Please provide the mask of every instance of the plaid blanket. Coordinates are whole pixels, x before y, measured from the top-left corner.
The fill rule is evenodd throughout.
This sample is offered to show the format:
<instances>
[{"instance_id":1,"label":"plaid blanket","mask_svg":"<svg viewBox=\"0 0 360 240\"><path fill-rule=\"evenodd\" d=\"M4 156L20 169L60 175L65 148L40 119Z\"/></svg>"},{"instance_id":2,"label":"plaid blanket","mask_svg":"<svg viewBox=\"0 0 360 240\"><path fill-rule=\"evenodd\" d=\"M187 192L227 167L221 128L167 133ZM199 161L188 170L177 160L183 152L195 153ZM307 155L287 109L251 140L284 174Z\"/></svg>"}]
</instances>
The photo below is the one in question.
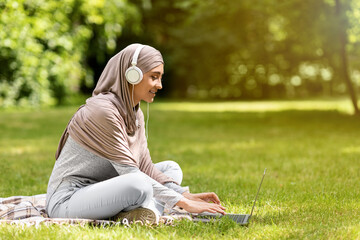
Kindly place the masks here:
<instances>
[{"instance_id":1,"label":"plaid blanket","mask_svg":"<svg viewBox=\"0 0 360 240\"><path fill-rule=\"evenodd\" d=\"M46 213L45 209L46 201L46 194L38 194L40 195L28 196L14 196L6 198L0 198L0 224L11 224L31 226L34 225L37 227L41 224L50 225L54 224L61 225L65 224L72 225L85 225L100 226L104 227L107 226L111 226L122 225L129 226L129 223L127 219L123 219L121 222L106 220L80 219L56 218L49 218ZM185 218L191 220L189 216L172 214L160 217L160 223L167 225L172 225L175 219L183 219Z\"/></svg>"},{"instance_id":2,"label":"plaid blanket","mask_svg":"<svg viewBox=\"0 0 360 240\"><path fill-rule=\"evenodd\" d=\"M45 208L46 194L39 194L41 195L27 196L14 196L6 198L0 198L0 220L17 220L29 218L34 217L45 217L43 218L49 217L46 215Z\"/></svg>"}]
</instances>

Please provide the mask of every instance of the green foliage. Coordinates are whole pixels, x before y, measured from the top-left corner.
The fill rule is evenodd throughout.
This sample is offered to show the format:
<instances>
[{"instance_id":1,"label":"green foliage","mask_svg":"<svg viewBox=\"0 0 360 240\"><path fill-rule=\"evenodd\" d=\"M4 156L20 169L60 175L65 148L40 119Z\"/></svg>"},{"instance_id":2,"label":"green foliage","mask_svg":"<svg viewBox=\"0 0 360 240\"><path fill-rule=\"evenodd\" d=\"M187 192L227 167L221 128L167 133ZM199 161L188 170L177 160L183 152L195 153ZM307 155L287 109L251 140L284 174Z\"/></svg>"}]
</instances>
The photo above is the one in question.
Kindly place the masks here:
<instances>
[{"instance_id":1,"label":"green foliage","mask_svg":"<svg viewBox=\"0 0 360 240\"><path fill-rule=\"evenodd\" d=\"M57 1L35 0L7 0L0 3L0 25L2 29L0 33L0 62L1 66L0 81L0 106L29 105L51 105L64 103L66 99L70 94L78 92L81 80L92 84L92 72L86 65L86 58L90 53L102 55L104 50L110 51L116 48L116 39L120 36L125 18L130 16L126 12L131 12L132 7L124 0L98 0L94 1L74 0ZM101 48L89 49L90 41L101 42Z\"/></svg>"},{"instance_id":2,"label":"green foliage","mask_svg":"<svg viewBox=\"0 0 360 240\"><path fill-rule=\"evenodd\" d=\"M301 97L309 95L335 95L345 93L346 87L343 74L344 70L341 64L340 42L340 31L346 31L350 40L347 46L350 62L350 75L355 86L360 87L360 74L358 70L360 63L358 55L359 36L359 1L340 1L341 8L337 11L335 0L312 1L308 0L293 0L276 3L272 0L258 1L251 0L235 1L214 0L210 1L189 0L185 1L167 1L152 1L146 8L140 3L136 4L142 10L144 32L152 32L155 36L152 41L168 50L167 56L170 67L173 84L169 83L173 95L185 97L204 98L258 98ZM154 16L164 14L163 21L159 21Z\"/></svg>"},{"instance_id":3,"label":"green foliage","mask_svg":"<svg viewBox=\"0 0 360 240\"><path fill-rule=\"evenodd\" d=\"M360 235L360 207L359 203L360 193L358 186L360 166L360 140L358 136L360 126L357 118L350 116L351 104L345 100L333 100L329 101L272 101L193 103L158 102L151 105L149 128L149 143L151 155L154 162L170 159L177 161L183 169L184 175L183 186L190 186L191 192L212 191L217 193L229 212L249 213L264 167L268 169L254 214L249 227L241 227L229 221L224 221L205 224L182 221L173 226L143 227L145 226L95 228L89 226L83 227L55 226L25 227L5 225L0 225L1 239L358 239ZM23 110L2 111L0 121L1 134L0 139L0 197L15 195L28 195L45 193L48 179L55 161L54 156L60 136L72 114L77 110L74 106L32 112Z\"/></svg>"},{"instance_id":4,"label":"green foliage","mask_svg":"<svg viewBox=\"0 0 360 240\"><path fill-rule=\"evenodd\" d=\"M140 42L154 46L163 53L166 64L165 71L164 94L175 97L234 99L255 99L286 98L322 95L335 95L344 94L347 90L344 74L348 73L357 93L360 86L360 47L360 22L359 2L355 0L292 0L276 3L272 0L248 0L236 1L214 0L210 1L188 0L136 0L129 2L125 0L97 0L93 1L77 0L54 1L36 0L8 0L0 2L0 70L0 106L27 105L48 105L61 104L68 101L69 97L81 91L88 93L93 87L101 73L106 62L113 55L127 45L134 42ZM344 67L341 55L345 43L350 66ZM344 44L341 39L342 33L346 34Z\"/></svg>"}]
</instances>

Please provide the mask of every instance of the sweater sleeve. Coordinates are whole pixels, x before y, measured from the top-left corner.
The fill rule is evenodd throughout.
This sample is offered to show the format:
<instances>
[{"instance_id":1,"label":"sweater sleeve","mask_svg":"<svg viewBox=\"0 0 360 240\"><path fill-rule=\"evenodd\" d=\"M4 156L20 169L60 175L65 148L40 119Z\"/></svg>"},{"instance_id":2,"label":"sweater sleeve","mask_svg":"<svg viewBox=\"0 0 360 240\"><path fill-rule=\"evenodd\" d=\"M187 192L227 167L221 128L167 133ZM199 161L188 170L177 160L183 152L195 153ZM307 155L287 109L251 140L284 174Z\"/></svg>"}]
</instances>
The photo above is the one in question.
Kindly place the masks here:
<instances>
[{"instance_id":1,"label":"sweater sleeve","mask_svg":"<svg viewBox=\"0 0 360 240\"><path fill-rule=\"evenodd\" d=\"M184 194L182 193L189 191L188 188L189 187L183 187L173 182L168 182L163 185L173 190L180 194Z\"/></svg>"}]
</instances>

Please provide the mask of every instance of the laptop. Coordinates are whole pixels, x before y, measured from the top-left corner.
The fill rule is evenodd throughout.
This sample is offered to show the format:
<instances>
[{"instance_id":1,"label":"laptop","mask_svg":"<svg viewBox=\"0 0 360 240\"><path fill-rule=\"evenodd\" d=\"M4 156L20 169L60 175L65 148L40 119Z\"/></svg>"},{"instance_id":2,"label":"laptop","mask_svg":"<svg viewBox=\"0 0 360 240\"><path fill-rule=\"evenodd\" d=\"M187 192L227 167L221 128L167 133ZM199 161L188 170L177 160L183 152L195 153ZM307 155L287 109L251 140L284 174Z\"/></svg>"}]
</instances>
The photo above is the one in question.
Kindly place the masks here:
<instances>
[{"instance_id":1,"label":"laptop","mask_svg":"<svg viewBox=\"0 0 360 240\"><path fill-rule=\"evenodd\" d=\"M192 214L193 220L194 221L209 222L213 219L217 219L221 218L226 217L234 221L240 225L248 225L253 213L258 196L264 179L266 172L266 168L265 168L256 196L253 204L252 209L250 214L236 214L228 213L225 215L223 215L219 213L213 213L205 212L197 214Z\"/></svg>"}]
</instances>

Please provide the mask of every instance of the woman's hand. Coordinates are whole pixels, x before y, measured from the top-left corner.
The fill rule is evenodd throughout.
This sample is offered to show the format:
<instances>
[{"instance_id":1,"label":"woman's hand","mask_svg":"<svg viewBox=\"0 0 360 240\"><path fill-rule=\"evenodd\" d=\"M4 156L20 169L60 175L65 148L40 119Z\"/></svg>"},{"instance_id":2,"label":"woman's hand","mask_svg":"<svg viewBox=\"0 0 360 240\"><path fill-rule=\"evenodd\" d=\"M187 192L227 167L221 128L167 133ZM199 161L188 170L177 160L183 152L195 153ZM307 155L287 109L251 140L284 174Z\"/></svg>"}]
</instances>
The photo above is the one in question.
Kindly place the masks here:
<instances>
[{"instance_id":1,"label":"woman's hand","mask_svg":"<svg viewBox=\"0 0 360 240\"><path fill-rule=\"evenodd\" d=\"M222 214L225 214L225 207L221 206L220 201L218 197L215 193L199 193L195 194L187 193L187 192L182 194L185 198L179 201L176 205L182 208L191 213L201 213L206 211L207 212L216 213L218 212Z\"/></svg>"},{"instance_id":2,"label":"woman's hand","mask_svg":"<svg viewBox=\"0 0 360 240\"><path fill-rule=\"evenodd\" d=\"M217 212L222 214L225 215L225 207L215 203L210 203L203 201L196 201L188 199L186 197L178 201L176 205L182 208L191 213L200 213L204 212L217 213Z\"/></svg>"}]
</instances>

